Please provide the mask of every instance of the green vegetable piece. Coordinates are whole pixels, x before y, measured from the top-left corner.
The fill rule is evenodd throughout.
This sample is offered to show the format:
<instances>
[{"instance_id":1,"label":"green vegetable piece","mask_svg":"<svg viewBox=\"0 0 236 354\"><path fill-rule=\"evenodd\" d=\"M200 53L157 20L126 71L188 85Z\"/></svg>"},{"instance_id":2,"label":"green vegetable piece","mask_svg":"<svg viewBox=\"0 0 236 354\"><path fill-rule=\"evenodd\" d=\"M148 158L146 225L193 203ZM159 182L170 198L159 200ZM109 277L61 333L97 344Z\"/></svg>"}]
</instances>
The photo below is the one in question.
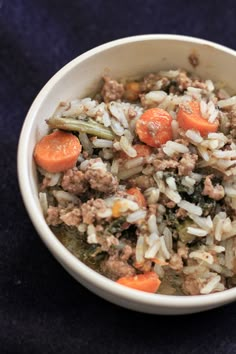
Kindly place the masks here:
<instances>
[{"instance_id":1,"label":"green vegetable piece","mask_svg":"<svg viewBox=\"0 0 236 354\"><path fill-rule=\"evenodd\" d=\"M195 236L188 233L187 230L188 227L193 226L193 224L192 220L188 219L185 220L185 221L177 226L177 230L180 240L184 243L190 243L195 240L196 237Z\"/></svg>"},{"instance_id":2,"label":"green vegetable piece","mask_svg":"<svg viewBox=\"0 0 236 354\"><path fill-rule=\"evenodd\" d=\"M85 133L92 135L109 140L114 140L114 135L110 128L108 128L98 123L92 119L88 118L85 120L70 118L64 118L52 117L47 120L47 123L51 128L64 130L69 131L73 131Z\"/></svg>"}]
</instances>

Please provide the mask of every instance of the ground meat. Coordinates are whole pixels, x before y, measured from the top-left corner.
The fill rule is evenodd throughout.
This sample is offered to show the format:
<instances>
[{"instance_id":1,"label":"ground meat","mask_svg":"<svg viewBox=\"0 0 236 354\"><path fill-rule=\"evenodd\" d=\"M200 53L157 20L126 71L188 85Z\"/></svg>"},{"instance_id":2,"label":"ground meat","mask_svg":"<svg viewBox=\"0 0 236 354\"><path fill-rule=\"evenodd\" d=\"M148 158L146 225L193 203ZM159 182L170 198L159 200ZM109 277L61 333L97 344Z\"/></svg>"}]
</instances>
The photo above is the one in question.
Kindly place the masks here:
<instances>
[{"instance_id":1,"label":"ground meat","mask_svg":"<svg viewBox=\"0 0 236 354\"><path fill-rule=\"evenodd\" d=\"M50 178L46 177L44 177L41 183L40 188L41 191L45 190L49 185L51 180Z\"/></svg>"},{"instance_id":2,"label":"ground meat","mask_svg":"<svg viewBox=\"0 0 236 354\"><path fill-rule=\"evenodd\" d=\"M49 207L47 211L46 221L48 225L56 226L62 223L62 220L60 218L60 210L62 210L58 207L50 206Z\"/></svg>"},{"instance_id":3,"label":"ground meat","mask_svg":"<svg viewBox=\"0 0 236 354\"><path fill-rule=\"evenodd\" d=\"M109 259L105 261L101 264L101 268L104 273L110 278L113 280L116 280L121 277L127 276L131 276L135 275L136 272L134 268L125 261L120 260L117 254L114 255L109 257Z\"/></svg>"},{"instance_id":4,"label":"ground meat","mask_svg":"<svg viewBox=\"0 0 236 354\"><path fill-rule=\"evenodd\" d=\"M229 127L231 136L234 138L236 137L236 105L234 105L231 110L228 114L229 120Z\"/></svg>"},{"instance_id":5,"label":"ground meat","mask_svg":"<svg viewBox=\"0 0 236 354\"><path fill-rule=\"evenodd\" d=\"M163 205L170 209L171 209L175 208L176 204L174 201L166 201L168 202L164 202Z\"/></svg>"},{"instance_id":6,"label":"ground meat","mask_svg":"<svg viewBox=\"0 0 236 354\"><path fill-rule=\"evenodd\" d=\"M180 255L175 253L175 255L174 253L170 259L169 264L169 266L174 270L179 271L183 269L183 263L182 259Z\"/></svg>"},{"instance_id":7,"label":"ground meat","mask_svg":"<svg viewBox=\"0 0 236 354\"><path fill-rule=\"evenodd\" d=\"M78 226L81 222L81 210L78 208L74 208L74 209L68 212L63 215L60 216L60 218L66 225L71 226Z\"/></svg>"},{"instance_id":8,"label":"ground meat","mask_svg":"<svg viewBox=\"0 0 236 354\"><path fill-rule=\"evenodd\" d=\"M143 81L141 83L141 91L144 92L148 92L152 90L161 90L159 89L164 87L162 86L166 86L169 84L169 80L167 78L163 78L161 79L159 75L151 73L144 77ZM157 87L157 82L160 80L162 80L161 84L158 86Z\"/></svg>"},{"instance_id":9,"label":"ground meat","mask_svg":"<svg viewBox=\"0 0 236 354\"><path fill-rule=\"evenodd\" d=\"M77 168L73 168L66 171L63 177L61 184L62 188L67 191L74 194L79 195L83 194L87 191L89 186L87 181L83 172L79 171Z\"/></svg>"},{"instance_id":10,"label":"ground meat","mask_svg":"<svg viewBox=\"0 0 236 354\"><path fill-rule=\"evenodd\" d=\"M190 54L188 58L189 62L194 68L198 66L199 64L199 59L197 55L196 56L196 52L195 54L194 52Z\"/></svg>"},{"instance_id":11,"label":"ground meat","mask_svg":"<svg viewBox=\"0 0 236 354\"><path fill-rule=\"evenodd\" d=\"M119 239L114 236L113 235L104 237L104 235L100 236L97 236L97 240L98 242L101 246L101 250L109 253L114 254L114 251L112 246L118 246L119 244Z\"/></svg>"},{"instance_id":12,"label":"ground meat","mask_svg":"<svg viewBox=\"0 0 236 354\"><path fill-rule=\"evenodd\" d=\"M155 171L163 171L167 169L174 169L179 165L178 161L174 160L161 160L157 159L152 162L152 163L154 167Z\"/></svg>"},{"instance_id":13,"label":"ground meat","mask_svg":"<svg viewBox=\"0 0 236 354\"><path fill-rule=\"evenodd\" d=\"M120 257L121 260L123 261L127 261L133 254L134 253L132 247L129 245L125 245L123 249L122 248L122 253Z\"/></svg>"},{"instance_id":14,"label":"ground meat","mask_svg":"<svg viewBox=\"0 0 236 354\"><path fill-rule=\"evenodd\" d=\"M154 177L143 175L136 177L128 180L128 185L132 187L137 187L141 189L143 191L151 187L157 186L156 185L156 184L153 178Z\"/></svg>"},{"instance_id":15,"label":"ground meat","mask_svg":"<svg viewBox=\"0 0 236 354\"><path fill-rule=\"evenodd\" d=\"M108 194L115 193L117 190L118 186L118 182L117 178L113 176L110 172L103 169L88 169L85 173L85 177L92 189Z\"/></svg>"},{"instance_id":16,"label":"ground meat","mask_svg":"<svg viewBox=\"0 0 236 354\"><path fill-rule=\"evenodd\" d=\"M106 76L105 78L104 76L104 84L102 89L101 94L103 98L104 102L108 102L117 100L122 98L122 97L124 93L124 88L123 84L117 82L117 81Z\"/></svg>"},{"instance_id":17,"label":"ground meat","mask_svg":"<svg viewBox=\"0 0 236 354\"><path fill-rule=\"evenodd\" d=\"M179 208L178 208L175 214L178 219L185 219L187 217L188 213L185 209Z\"/></svg>"},{"instance_id":18,"label":"ground meat","mask_svg":"<svg viewBox=\"0 0 236 354\"><path fill-rule=\"evenodd\" d=\"M135 262L134 267L140 271L145 273L151 271L152 267L152 261L148 260L143 261L145 262L140 263L136 263Z\"/></svg>"},{"instance_id":19,"label":"ground meat","mask_svg":"<svg viewBox=\"0 0 236 354\"><path fill-rule=\"evenodd\" d=\"M128 116L130 119L134 119L136 117L137 113L134 109L135 108L130 107L128 110Z\"/></svg>"},{"instance_id":20,"label":"ground meat","mask_svg":"<svg viewBox=\"0 0 236 354\"><path fill-rule=\"evenodd\" d=\"M202 192L202 195L206 195L215 200L219 200L223 198L225 194L223 186L222 186L218 184L215 186L213 186L211 179L213 176L214 175L210 175L206 177L204 183L204 188Z\"/></svg>"},{"instance_id":21,"label":"ground meat","mask_svg":"<svg viewBox=\"0 0 236 354\"><path fill-rule=\"evenodd\" d=\"M195 154L185 153L181 159L180 160L178 166L178 173L180 176L184 176L188 175L194 170L198 156Z\"/></svg>"},{"instance_id":22,"label":"ground meat","mask_svg":"<svg viewBox=\"0 0 236 354\"><path fill-rule=\"evenodd\" d=\"M177 78L176 79L177 85L175 86L177 86L179 91L183 91L187 89L187 87L192 86L192 81L188 76L186 72L187 71L181 71Z\"/></svg>"},{"instance_id":23,"label":"ground meat","mask_svg":"<svg viewBox=\"0 0 236 354\"><path fill-rule=\"evenodd\" d=\"M183 284L183 289L184 293L191 295L200 295L200 288L201 284L199 283L198 278L191 274L185 277Z\"/></svg>"},{"instance_id":24,"label":"ground meat","mask_svg":"<svg viewBox=\"0 0 236 354\"><path fill-rule=\"evenodd\" d=\"M88 224L93 224L95 220L101 220L101 219L98 214L101 213L105 212L107 208L105 203L103 199L91 199L84 203L83 203L81 207L81 211L82 215L83 223Z\"/></svg>"},{"instance_id":25,"label":"ground meat","mask_svg":"<svg viewBox=\"0 0 236 354\"><path fill-rule=\"evenodd\" d=\"M164 152L162 147L158 148L157 149L157 153L155 153L156 160L157 159L161 160L165 158L166 158L166 156Z\"/></svg>"},{"instance_id":26,"label":"ground meat","mask_svg":"<svg viewBox=\"0 0 236 354\"><path fill-rule=\"evenodd\" d=\"M180 257L184 259L188 259L189 248L185 245L181 245L180 247L179 245L177 252Z\"/></svg>"}]
</instances>

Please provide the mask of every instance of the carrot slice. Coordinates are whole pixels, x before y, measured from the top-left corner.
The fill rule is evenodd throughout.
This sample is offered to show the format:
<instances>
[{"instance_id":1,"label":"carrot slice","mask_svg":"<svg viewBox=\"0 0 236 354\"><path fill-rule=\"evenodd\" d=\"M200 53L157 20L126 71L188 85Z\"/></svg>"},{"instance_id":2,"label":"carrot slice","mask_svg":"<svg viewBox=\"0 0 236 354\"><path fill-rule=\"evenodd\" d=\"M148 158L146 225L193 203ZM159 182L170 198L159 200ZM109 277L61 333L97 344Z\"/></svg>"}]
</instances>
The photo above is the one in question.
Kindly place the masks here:
<instances>
[{"instance_id":1,"label":"carrot slice","mask_svg":"<svg viewBox=\"0 0 236 354\"><path fill-rule=\"evenodd\" d=\"M120 284L134 289L143 291L151 293L155 293L158 289L161 283L161 282L158 276L155 272L148 272L146 273L128 277L123 277L118 279L116 282Z\"/></svg>"},{"instance_id":2,"label":"carrot slice","mask_svg":"<svg viewBox=\"0 0 236 354\"><path fill-rule=\"evenodd\" d=\"M137 202L140 207L145 207L146 205L146 201L144 196L140 190L141 189L139 189L135 187L129 189L128 188L127 193L134 196Z\"/></svg>"},{"instance_id":3,"label":"carrot slice","mask_svg":"<svg viewBox=\"0 0 236 354\"><path fill-rule=\"evenodd\" d=\"M147 157L151 155L152 149L151 150L150 146L142 144L134 144L132 147L136 150L137 154L135 158L140 157ZM121 151L119 155L120 158L125 159L133 159L125 153L126 152Z\"/></svg>"},{"instance_id":4,"label":"carrot slice","mask_svg":"<svg viewBox=\"0 0 236 354\"><path fill-rule=\"evenodd\" d=\"M112 216L115 218L117 218L121 216L122 212L122 202L120 200L116 200L113 205L112 208Z\"/></svg>"},{"instance_id":5,"label":"carrot slice","mask_svg":"<svg viewBox=\"0 0 236 354\"><path fill-rule=\"evenodd\" d=\"M204 136L211 132L216 132L218 128L218 121L213 123L211 123L206 119L203 118L200 111L200 105L198 101L192 101L181 105L177 114L177 119L180 127L184 129L184 130L193 129L199 131L202 136Z\"/></svg>"},{"instance_id":6,"label":"carrot slice","mask_svg":"<svg viewBox=\"0 0 236 354\"><path fill-rule=\"evenodd\" d=\"M172 118L170 114L166 111L162 109L158 108L151 108L144 112L138 120L136 124L136 132L140 140L150 146L154 147L158 147L163 144L172 139L172 130L171 126Z\"/></svg>"},{"instance_id":7,"label":"carrot slice","mask_svg":"<svg viewBox=\"0 0 236 354\"><path fill-rule=\"evenodd\" d=\"M34 158L36 163L41 167L47 171L53 173L61 172L66 170L75 166L76 162L81 151L81 145L78 138L75 135L61 131L54 131L54 132L45 136L36 144L34 152Z\"/></svg>"}]
</instances>

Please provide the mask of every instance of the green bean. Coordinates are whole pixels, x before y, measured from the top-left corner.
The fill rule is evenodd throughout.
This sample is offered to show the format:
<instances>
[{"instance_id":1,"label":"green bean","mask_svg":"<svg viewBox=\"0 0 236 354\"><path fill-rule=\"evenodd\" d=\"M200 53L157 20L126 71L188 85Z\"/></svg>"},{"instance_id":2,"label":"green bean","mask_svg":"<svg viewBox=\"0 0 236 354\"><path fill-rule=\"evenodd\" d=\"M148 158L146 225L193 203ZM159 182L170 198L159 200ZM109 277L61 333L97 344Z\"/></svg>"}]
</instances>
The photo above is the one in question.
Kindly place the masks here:
<instances>
[{"instance_id":1,"label":"green bean","mask_svg":"<svg viewBox=\"0 0 236 354\"><path fill-rule=\"evenodd\" d=\"M52 117L47 120L48 125L52 128L55 128L63 130L71 131L75 131L85 133L92 135L109 140L114 140L114 135L110 128L104 126L98 123L92 119L88 118L85 120L70 118L62 118Z\"/></svg>"}]
</instances>

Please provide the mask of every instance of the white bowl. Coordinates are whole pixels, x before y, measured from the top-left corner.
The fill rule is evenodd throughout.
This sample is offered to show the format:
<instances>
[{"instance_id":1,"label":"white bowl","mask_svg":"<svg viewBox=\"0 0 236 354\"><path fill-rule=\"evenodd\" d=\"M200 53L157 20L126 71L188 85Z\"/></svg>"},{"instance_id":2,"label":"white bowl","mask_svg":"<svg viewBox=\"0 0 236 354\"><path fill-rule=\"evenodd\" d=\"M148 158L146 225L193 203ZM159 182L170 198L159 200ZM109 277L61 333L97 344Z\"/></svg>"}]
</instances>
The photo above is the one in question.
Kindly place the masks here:
<instances>
[{"instance_id":1,"label":"white bowl","mask_svg":"<svg viewBox=\"0 0 236 354\"><path fill-rule=\"evenodd\" d=\"M52 114L60 101L77 97L82 97L88 95L97 88L102 75L108 73L115 78L131 76L140 76L146 73L157 71L161 69L182 68L195 72L204 77L225 82L236 91L236 55L235 51L214 43L200 39L190 37L174 35L141 35L122 39L104 44L85 53L73 60L52 77L40 92L33 103L28 113L23 126L19 142L18 155L18 173L20 188L27 211L38 233L45 244L62 266L77 280L86 287L98 295L118 305L138 311L156 314L182 314L198 312L214 308L236 300L236 288L213 294L200 296L185 296L187 297L151 294L127 288L116 283L97 273L81 262L68 251L58 240L47 225L42 214L38 200L37 181L34 163L32 156L35 144L48 130L45 120ZM194 69L187 58L193 53L199 57L199 65Z\"/></svg>"}]
</instances>

